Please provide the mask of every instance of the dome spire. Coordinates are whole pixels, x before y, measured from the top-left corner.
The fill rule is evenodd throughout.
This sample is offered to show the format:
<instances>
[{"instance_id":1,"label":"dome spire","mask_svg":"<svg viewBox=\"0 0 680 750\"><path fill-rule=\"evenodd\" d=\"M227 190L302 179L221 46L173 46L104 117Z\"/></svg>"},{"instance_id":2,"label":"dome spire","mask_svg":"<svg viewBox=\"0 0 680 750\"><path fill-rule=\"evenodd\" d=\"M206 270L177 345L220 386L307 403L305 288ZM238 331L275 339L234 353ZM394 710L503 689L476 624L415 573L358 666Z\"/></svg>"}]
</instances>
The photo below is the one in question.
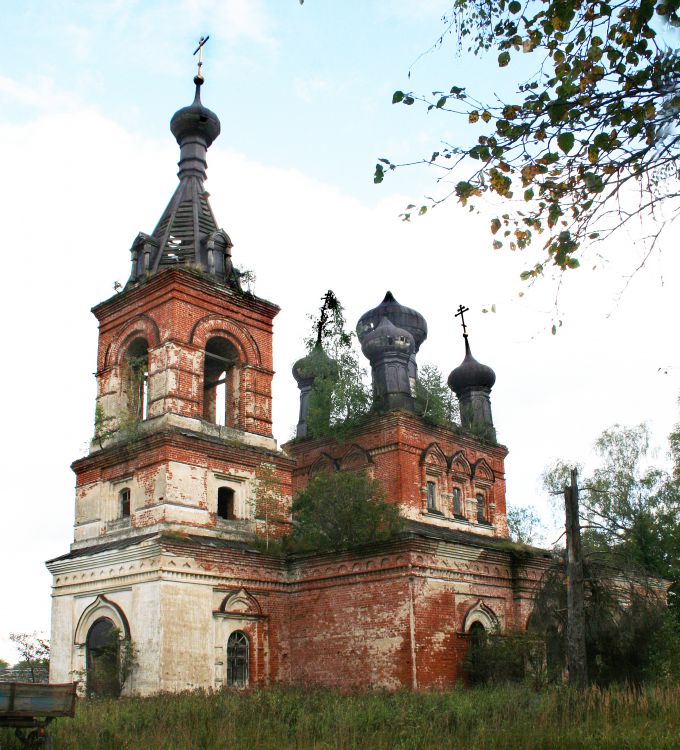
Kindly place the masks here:
<instances>
[{"instance_id":1,"label":"dome spire","mask_svg":"<svg viewBox=\"0 0 680 750\"><path fill-rule=\"evenodd\" d=\"M479 433L495 441L495 433L492 416L490 400L490 392L495 382L496 378L494 371L489 367L480 363L472 356L468 338L467 328L464 318L464 313L470 309L460 305L454 317L460 317L465 345L465 356L463 362L449 374L448 383L451 390L455 392L460 404L461 422L463 427Z\"/></svg>"},{"instance_id":2,"label":"dome spire","mask_svg":"<svg viewBox=\"0 0 680 750\"><path fill-rule=\"evenodd\" d=\"M194 78L195 94L192 104L178 110L171 119L170 129L180 147L179 172L179 184L151 236L140 233L131 248L132 270L129 283L134 284L170 266L188 266L212 277L218 282L239 290L239 275L232 263L231 254L232 243L226 232L218 226L208 200L208 194L204 187L207 167L207 150L220 133L221 127L219 117L201 103L201 87L204 83L202 53L209 36L202 37L193 55L198 54L198 70Z\"/></svg>"}]
</instances>

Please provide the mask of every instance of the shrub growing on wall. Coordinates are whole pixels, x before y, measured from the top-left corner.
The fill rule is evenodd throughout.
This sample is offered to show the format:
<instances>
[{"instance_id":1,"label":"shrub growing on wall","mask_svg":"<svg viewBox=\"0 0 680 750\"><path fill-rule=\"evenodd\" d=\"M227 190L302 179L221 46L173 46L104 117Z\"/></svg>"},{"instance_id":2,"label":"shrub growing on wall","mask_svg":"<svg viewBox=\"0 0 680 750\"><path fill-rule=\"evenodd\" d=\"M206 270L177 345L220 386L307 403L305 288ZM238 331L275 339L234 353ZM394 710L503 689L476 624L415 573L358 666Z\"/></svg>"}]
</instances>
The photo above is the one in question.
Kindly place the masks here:
<instances>
[{"instance_id":1,"label":"shrub growing on wall","mask_svg":"<svg viewBox=\"0 0 680 750\"><path fill-rule=\"evenodd\" d=\"M386 502L383 491L379 483L364 472L347 472L317 475L295 499L292 507L294 527L292 541L295 548L313 550L339 550L386 539L399 531L403 523L397 507Z\"/></svg>"}]
</instances>

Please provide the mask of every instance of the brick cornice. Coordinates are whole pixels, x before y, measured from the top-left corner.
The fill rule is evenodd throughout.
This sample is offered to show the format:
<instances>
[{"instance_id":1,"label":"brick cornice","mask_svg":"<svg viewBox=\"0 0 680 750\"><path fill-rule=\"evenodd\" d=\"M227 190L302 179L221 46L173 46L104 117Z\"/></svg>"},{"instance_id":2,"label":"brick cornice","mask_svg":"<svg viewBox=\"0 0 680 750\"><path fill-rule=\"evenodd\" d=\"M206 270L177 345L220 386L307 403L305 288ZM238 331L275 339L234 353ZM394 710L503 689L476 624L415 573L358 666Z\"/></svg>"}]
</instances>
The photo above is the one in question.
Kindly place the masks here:
<instances>
[{"instance_id":1,"label":"brick cornice","mask_svg":"<svg viewBox=\"0 0 680 750\"><path fill-rule=\"evenodd\" d=\"M168 289L171 288L220 298L226 303L241 307L246 303L249 309L271 319L279 313L280 307L271 302L246 293L239 293L207 278L198 272L183 268L169 268L153 276L149 280L105 300L94 306L91 310L99 321L125 313L129 309L145 302L151 297L167 295Z\"/></svg>"},{"instance_id":2,"label":"brick cornice","mask_svg":"<svg viewBox=\"0 0 680 750\"><path fill-rule=\"evenodd\" d=\"M335 448L344 449L359 437L374 432L392 429L399 432L399 442L406 446L412 445L413 441L405 439L405 431L417 431L433 439L459 443L464 448L484 452L501 460L505 458L509 451L505 445L486 443L464 432L455 431L445 427L431 425L418 415L405 411L369 414L361 424L349 432L342 445L334 437L305 439L298 441L291 441L282 445L282 449L294 455L299 455L314 452L318 450Z\"/></svg>"},{"instance_id":3,"label":"brick cornice","mask_svg":"<svg viewBox=\"0 0 680 750\"><path fill-rule=\"evenodd\" d=\"M281 452L237 441L227 443L223 440L177 428L172 428L148 434L137 439L107 447L73 462L70 467L77 474L94 469L104 469L119 465L124 466L155 450L166 448L175 448L194 453L199 452L207 457L240 464L252 462L254 468L264 460L276 462L278 466L292 471L295 464L294 460Z\"/></svg>"}]
</instances>

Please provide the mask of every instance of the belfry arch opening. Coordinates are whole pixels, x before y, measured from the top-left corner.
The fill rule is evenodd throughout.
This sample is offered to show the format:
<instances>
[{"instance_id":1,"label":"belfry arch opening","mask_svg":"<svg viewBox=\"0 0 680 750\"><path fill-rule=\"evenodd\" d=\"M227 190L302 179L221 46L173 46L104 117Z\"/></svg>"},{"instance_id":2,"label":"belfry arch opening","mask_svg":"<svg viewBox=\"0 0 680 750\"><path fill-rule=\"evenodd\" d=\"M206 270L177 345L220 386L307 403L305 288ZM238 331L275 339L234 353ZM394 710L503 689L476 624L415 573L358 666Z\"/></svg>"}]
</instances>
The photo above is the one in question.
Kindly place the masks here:
<instances>
[{"instance_id":1,"label":"belfry arch opening","mask_svg":"<svg viewBox=\"0 0 680 750\"><path fill-rule=\"evenodd\" d=\"M236 411L238 396L238 370L236 366L239 360L238 351L230 341L221 337L213 337L206 342L204 372L204 397L203 418L208 421L221 426L237 427Z\"/></svg>"},{"instance_id":2,"label":"belfry arch opening","mask_svg":"<svg viewBox=\"0 0 680 750\"><path fill-rule=\"evenodd\" d=\"M148 341L143 338L137 338L131 343L126 352L124 380L127 397L129 415L133 420L145 420L148 415Z\"/></svg>"}]
</instances>

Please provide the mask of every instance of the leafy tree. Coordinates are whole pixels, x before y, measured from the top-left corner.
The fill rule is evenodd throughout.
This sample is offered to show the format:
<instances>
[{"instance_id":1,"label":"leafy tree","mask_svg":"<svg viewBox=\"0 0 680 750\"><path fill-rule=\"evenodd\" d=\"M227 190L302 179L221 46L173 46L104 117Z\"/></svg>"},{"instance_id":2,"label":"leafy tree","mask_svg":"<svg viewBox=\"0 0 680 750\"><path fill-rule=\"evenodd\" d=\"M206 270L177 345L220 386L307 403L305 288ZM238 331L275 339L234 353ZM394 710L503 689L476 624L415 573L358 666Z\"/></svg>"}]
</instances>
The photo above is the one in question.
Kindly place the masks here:
<instances>
[{"instance_id":1,"label":"leafy tree","mask_svg":"<svg viewBox=\"0 0 680 750\"><path fill-rule=\"evenodd\" d=\"M434 425L450 427L458 427L460 420L459 407L458 402L446 383L440 370L434 365L426 364L419 368L416 386L416 410L425 420Z\"/></svg>"},{"instance_id":2,"label":"leafy tree","mask_svg":"<svg viewBox=\"0 0 680 750\"><path fill-rule=\"evenodd\" d=\"M365 472L347 472L323 473L313 478L295 500L292 506L294 529L292 541L296 549L323 550L339 550L358 545L385 540L400 530L402 521L397 507L386 502L382 488L376 480L369 478Z\"/></svg>"},{"instance_id":3,"label":"leafy tree","mask_svg":"<svg viewBox=\"0 0 680 750\"><path fill-rule=\"evenodd\" d=\"M585 586L586 658L589 678L598 685L622 682L636 684L665 675L676 678L680 675L680 645L679 633L664 604L659 588L638 571L622 568L615 555L591 556L584 561ZM541 589L537 593L529 625L530 632L544 639L549 677L560 682L566 666L566 561L562 554L543 577Z\"/></svg>"},{"instance_id":4,"label":"leafy tree","mask_svg":"<svg viewBox=\"0 0 680 750\"><path fill-rule=\"evenodd\" d=\"M544 528L540 518L537 514L535 506L525 506L527 507L509 508L507 514L508 527L512 541L522 544L530 545L542 543Z\"/></svg>"},{"instance_id":5,"label":"leafy tree","mask_svg":"<svg viewBox=\"0 0 680 750\"><path fill-rule=\"evenodd\" d=\"M0 659L0 670L3 670L8 668L9 667L9 663L3 659Z\"/></svg>"},{"instance_id":6,"label":"leafy tree","mask_svg":"<svg viewBox=\"0 0 680 750\"><path fill-rule=\"evenodd\" d=\"M476 56L495 48L499 68L506 69L519 52L535 62L535 73L518 86L517 94L507 101L483 102L458 82L430 97L396 90L392 102L411 106L418 99L434 112L444 111L465 119L477 132L466 145L446 144L421 161L440 171L439 180L454 185L444 197L430 200L432 206L451 196L471 208L486 193L520 206L491 220L494 247L527 248L539 233L545 236L541 260L521 275L525 278L536 277L550 263L563 270L579 266L578 252L586 241L602 240L637 217L651 228L647 238L650 252L665 225L677 213L680 194L677 161L680 145L677 123L680 106L680 55L663 41L659 32L665 22L680 26L680 0L534 0L453 0L439 44L450 32ZM387 170L400 166L382 158L376 166L374 182L381 182ZM416 206L408 206L404 218L409 219ZM423 204L417 213L424 214L429 207ZM671 209L661 214L661 203Z\"/></svg>"},{"instance_id":7,"label":"leafy tree","mask_svg":"<svg viewBox=\"0 0 680 750\"><path fill-rule=\"evenodd\" d=\"M680 470L678 460L676 432L670 437L674 467L672 473L647 465L650 455L650 437L645 424L632 427L615 426L604 431L594 445L600 462L590 476L584 476L580 483L580 503L584 526L583 537L584 551L591 556L615 553L621 565L634 565L640 569L671 581L669 604L680 616ZM544 486L553 493L560 492L566 481L567 465L559 462L544 473Z\"/></svg>"},{"instance_id":8,"label":"leafy tree","mask_svg":"<svg viewBox=\"0 0 680 750\"><path fill-rule=\"evenodd\" d=\"M50 645L48 640L43 637L37 632L30 633L10 633L9 639L14 643L21 658L15 667L27 669L31 673L31 682L37 682L40 675L46 671L49 667Z\"/></svg>"},{"instance_id":9,"label":"leafy tree","mask_svg":"<svg viewBox=\"0 0 680 750\"><path fill-rule=\"evenodd\" d=\"M356 335L351 331L347 332L343 307L330 290L326 295L319 319L314 319L313 333L305 342L308 352L312 353L317 346L321 346L331 360L326 363L325 370L316 377L310 397L307 425L310 436L317 437L333 436L341 439L355 422L368 412L372 402L365 369L361 366L356 346Z\"/></svg>"}]
</instances>

